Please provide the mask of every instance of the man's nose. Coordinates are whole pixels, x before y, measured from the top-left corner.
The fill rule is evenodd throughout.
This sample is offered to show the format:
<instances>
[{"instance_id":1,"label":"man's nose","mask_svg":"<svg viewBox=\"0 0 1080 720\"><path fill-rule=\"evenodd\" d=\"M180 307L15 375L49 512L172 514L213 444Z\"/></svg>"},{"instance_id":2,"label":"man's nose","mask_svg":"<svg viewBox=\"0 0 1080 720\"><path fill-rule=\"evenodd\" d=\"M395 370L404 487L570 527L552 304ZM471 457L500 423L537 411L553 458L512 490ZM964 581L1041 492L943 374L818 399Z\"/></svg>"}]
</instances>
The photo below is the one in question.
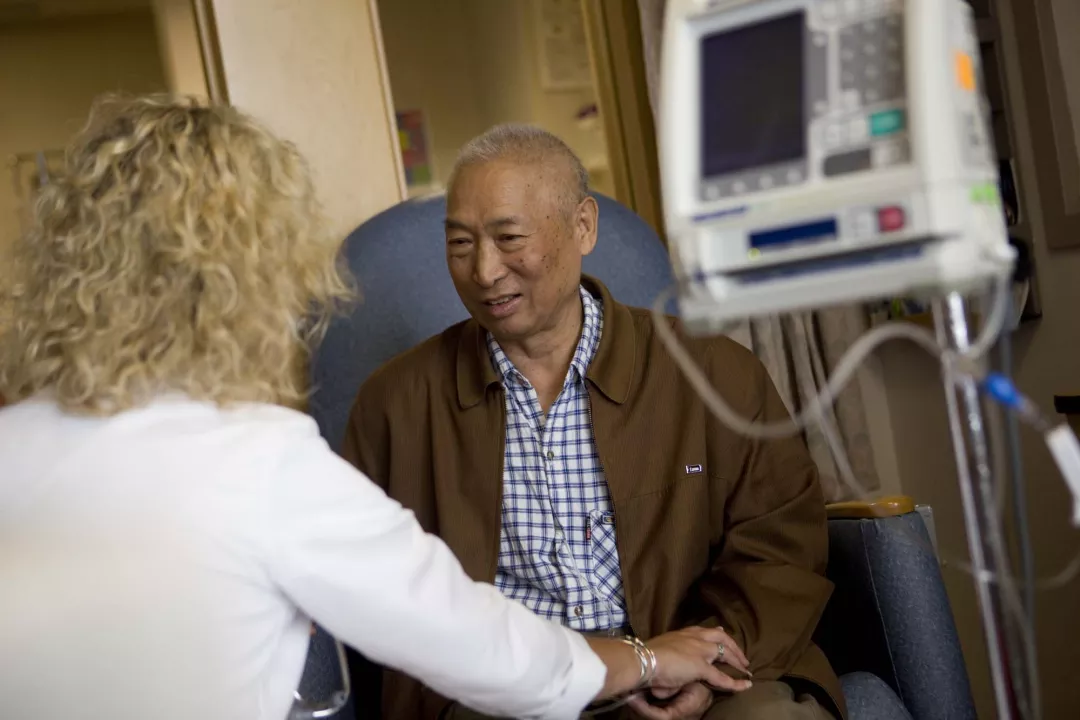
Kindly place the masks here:
<instances>
[{"instance_id":1,"label":"man's nose","mask_svg":"<svg viewBox=\"0 0 1080 720\"><path fill-rule=\"evenodd\" d=\"M473 275L474 282L484 288L492 288L505 274L505 269L500 252L492 241L481 241L478 246Z\"/></svg>"}]
</instances>

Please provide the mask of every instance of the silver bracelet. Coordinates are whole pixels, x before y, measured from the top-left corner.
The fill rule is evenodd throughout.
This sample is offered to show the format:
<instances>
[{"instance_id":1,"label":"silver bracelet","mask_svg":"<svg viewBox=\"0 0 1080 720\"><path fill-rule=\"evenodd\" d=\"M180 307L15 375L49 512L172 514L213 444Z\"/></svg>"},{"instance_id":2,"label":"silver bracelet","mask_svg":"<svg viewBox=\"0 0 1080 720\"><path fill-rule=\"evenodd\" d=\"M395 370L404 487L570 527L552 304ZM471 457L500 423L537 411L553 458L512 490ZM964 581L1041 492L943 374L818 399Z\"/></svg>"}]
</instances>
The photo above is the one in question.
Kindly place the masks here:
<instances>
[{"instance_id":1,"label":"silver bracelet","mask_svg":"<svg viewBox=\"0 0 1080 720\"><path fill-rule=\"evenodd\" d=\"M641 673L638 684L635 688L622 697L599 705L591 705L582 713L582 717L589 718L608 713L625 705L642 690L650 686L656 676L658 667L656 655L645 643L635 636L624 636L616 639L630 646L634 649L641 667Z\"/></svg>"},{"instance_id":2,"label":"silver bracelet","mask_svg":"<svg viewBox=\"0 0 1080 720\"><path fill-rule=\"evenodd\" d=\"M645 643L635 636L625 636L618 639L632 647L637 655L641 668L641 675L636 689L639 690L650 686L656 676L658 667L656 655Z\"/></svg>"},{"instance_id":3,"label":"silver bracelet","mask_svg":"<svg viewBox=\"0 0 1080 720\"><path fill-rule=\"evenodd\" d=\"M629 645L637 656L637 661L642 667L642 675L638 678L636 687L621 697L599 705L591 705L582 712L581 717L590 718L615 710L630 702L635 695L649 687L653 680L657 678L657 654L643 642L632 635L627 635L616 639Z\"/></svg>"}]
</instances>

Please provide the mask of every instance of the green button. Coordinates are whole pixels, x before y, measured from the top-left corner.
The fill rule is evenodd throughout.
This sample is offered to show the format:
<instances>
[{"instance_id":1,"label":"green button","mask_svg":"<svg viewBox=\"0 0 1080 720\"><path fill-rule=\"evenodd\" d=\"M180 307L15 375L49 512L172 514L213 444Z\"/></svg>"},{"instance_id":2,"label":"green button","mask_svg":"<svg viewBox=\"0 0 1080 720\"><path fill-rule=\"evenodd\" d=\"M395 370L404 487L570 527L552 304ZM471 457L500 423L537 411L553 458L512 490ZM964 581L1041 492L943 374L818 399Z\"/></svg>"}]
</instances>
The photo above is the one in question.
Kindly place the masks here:
<instances>
[{"instance_id":1,"label":"green button","mask_svg":"<svg viewBox=\"0 0 1080 720\"><path fill-rule=\"evenodd\" d=\"M971 194L972 202L979 204L997 205L999 202L999 194L997 186L992 183L981 183L972 187Z\"/></svg>"},{"instance_id":2,"label":"green button","mask_svg":"<svg viewBox=\"0 0 1080 720\"><path fill-rule=\"evenodd\" d=\"M881 112L871 115L870 120L871 133L873 137L893 134L902 131L905 126L905 115L903 110L891 110Z\"/></svg>"}]
</instances>

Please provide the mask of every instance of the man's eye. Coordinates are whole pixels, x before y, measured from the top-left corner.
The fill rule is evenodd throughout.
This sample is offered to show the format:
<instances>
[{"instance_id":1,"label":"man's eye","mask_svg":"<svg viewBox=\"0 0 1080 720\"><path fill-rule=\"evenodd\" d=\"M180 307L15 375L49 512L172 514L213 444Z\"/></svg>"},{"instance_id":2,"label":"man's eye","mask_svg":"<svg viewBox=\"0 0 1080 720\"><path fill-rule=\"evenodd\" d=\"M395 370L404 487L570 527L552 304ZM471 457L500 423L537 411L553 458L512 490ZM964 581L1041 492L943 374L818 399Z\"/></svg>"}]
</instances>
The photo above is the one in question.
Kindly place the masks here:
<instances>
[{"instance_id":1,"label":"man's eye","mask_svg":"<svg viewBox=\"0 0 1080 720\"><path fill-rule=\"evenodd\" d=\"M524 236L518 235L505 234L500 236L500 241L511 241L519 239Z\"/></svg>"},{"instance_id":2,"label":"man's eye","mask_svg":"<svg viewBox=\"0 0 1080 720\"><path fill-rule=\"evenodd\" d=\"M454 246L460 246L470 243L468 238L452 238L448 239L448 244Z\"/></svg>"}]
</instances>

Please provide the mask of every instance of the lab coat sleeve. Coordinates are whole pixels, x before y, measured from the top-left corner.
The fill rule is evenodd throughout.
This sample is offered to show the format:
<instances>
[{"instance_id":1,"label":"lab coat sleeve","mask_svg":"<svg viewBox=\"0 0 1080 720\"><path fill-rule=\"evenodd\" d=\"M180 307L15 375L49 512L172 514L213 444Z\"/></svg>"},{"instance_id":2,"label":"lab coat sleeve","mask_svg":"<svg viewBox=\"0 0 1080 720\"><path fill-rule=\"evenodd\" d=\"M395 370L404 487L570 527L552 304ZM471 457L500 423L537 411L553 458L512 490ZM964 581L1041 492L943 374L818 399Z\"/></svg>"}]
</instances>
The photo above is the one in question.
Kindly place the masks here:
<instances>
[{"instance_id":1,"label":"lab coat sleeve","mask_svg":"<svg viewBox=\"0 0 1080 720\"><path fill-rule=\"evenodd\" d=\"M606 669L581 636L536 616L517 603L504 598L493 586L469 579L452 553L439 538L424 533L412 515L315 437L294 448L281 448L279 468L266 498L266 535L272 539L270 573L274 581L300 609L338 638L380 664L407 673L443 695L487 714L525 718L575 718L603 687Z\"/></svg>"}]
</instances>

